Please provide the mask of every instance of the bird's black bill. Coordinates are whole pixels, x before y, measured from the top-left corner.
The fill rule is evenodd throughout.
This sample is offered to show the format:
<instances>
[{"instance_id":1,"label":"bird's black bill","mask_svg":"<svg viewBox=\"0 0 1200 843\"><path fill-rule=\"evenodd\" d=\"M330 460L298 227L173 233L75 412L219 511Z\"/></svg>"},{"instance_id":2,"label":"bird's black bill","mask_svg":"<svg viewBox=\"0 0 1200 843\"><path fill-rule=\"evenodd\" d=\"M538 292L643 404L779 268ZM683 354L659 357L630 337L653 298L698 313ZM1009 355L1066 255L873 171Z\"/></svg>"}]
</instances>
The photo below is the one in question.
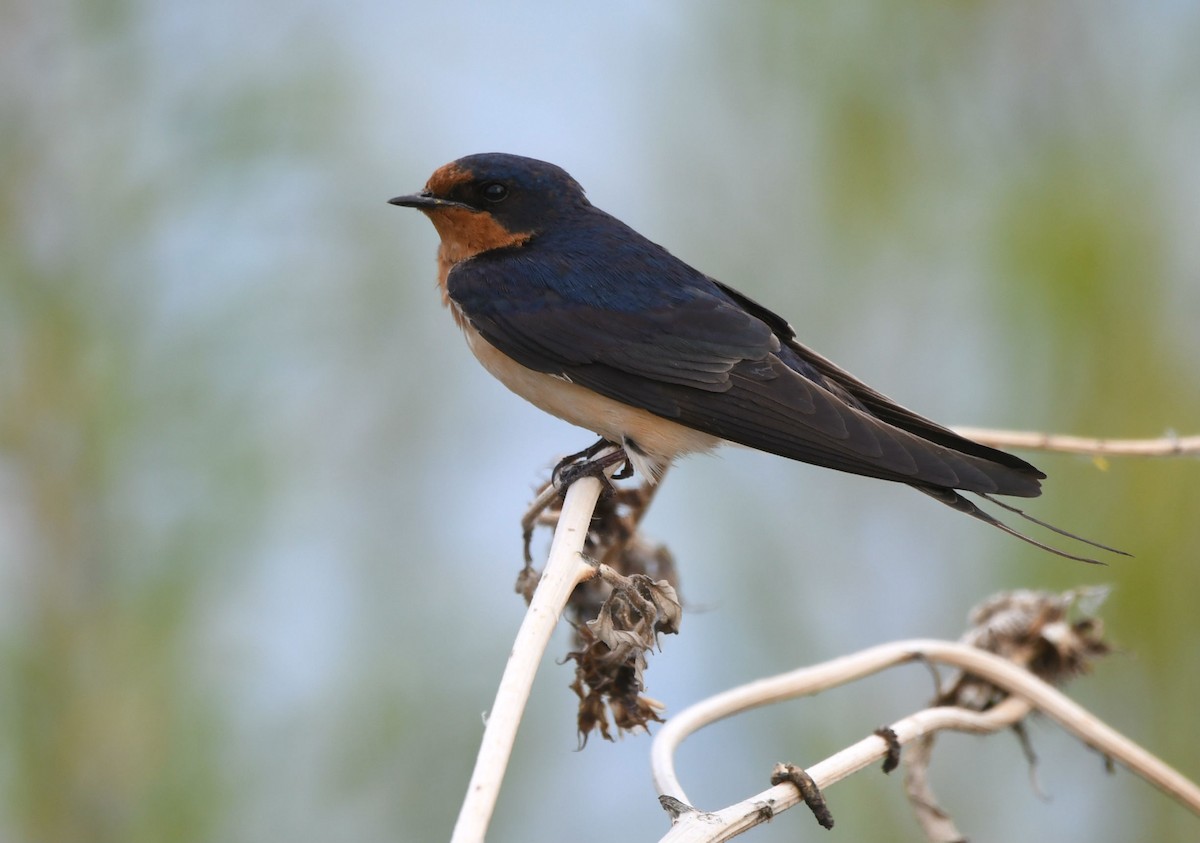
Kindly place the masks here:
<instances>
[{"instance_id":1,"label":"bird's black bill","mask_svg":"<svg viewBox=\"0 0 1200 843\"><path fill-rule=\"evenodd\" d=\"M397 206L418 208L451 207L464 207L461 203L437 197L427 193L420 193L394 197L387 202Z\"/></svg>"}]
</instances>

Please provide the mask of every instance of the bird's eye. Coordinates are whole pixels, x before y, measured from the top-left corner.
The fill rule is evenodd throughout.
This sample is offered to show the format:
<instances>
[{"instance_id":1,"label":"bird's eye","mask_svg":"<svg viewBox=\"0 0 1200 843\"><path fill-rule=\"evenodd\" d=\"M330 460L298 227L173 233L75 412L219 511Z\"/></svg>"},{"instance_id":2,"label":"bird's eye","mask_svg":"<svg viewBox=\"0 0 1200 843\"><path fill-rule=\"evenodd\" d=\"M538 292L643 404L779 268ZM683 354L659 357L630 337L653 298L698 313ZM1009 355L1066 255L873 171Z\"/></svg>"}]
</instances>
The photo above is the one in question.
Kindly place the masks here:
<instances>
[{"instance_id":1,"label":"bird's eye","mask_svg":"<svg viewBox=\"0 0 1200 843\"><path fill-rule=\"evenodd\" d=\"M504 184L497 182L493 182L487 184L482 187L482 194L485 199L490 202L499 202L506 198L508 194L508 189Z\"/></svg>"}]
</instances>

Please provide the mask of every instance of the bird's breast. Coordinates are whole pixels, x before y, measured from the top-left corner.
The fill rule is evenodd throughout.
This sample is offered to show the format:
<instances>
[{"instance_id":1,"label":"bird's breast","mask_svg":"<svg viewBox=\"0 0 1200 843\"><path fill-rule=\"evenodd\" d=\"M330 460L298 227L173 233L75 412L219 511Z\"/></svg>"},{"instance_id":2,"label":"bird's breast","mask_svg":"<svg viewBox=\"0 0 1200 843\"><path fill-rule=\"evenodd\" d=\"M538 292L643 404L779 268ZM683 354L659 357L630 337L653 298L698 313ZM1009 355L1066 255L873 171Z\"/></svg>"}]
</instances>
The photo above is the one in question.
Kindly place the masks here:
<instances>
[{"instance_id":1,"label":"bird's breast","mask_svg":"<svg viewBox=\"0 0 1200 843\"><path fill-rule=\"evenodd\" d=\"M651 465L643 467L643 473L656 474L676 457L683 454L709 451L722 443L720 439L602 395L562 377L532 370L513 360L488 342L469 322L452 300L449 306L464 334L471 351L488 372L508 388L544 411L573 424L590 430L615 443L631 440L649 459Z\"/></svg>"},{"instance_id":2,"label":"bird's breast","mask_svg":"<svg viewBox=\"0 0 1200 843\"><path fill-rule=\"evenodd\" d=\"M469 326L460 308L450 297L447 282L449 273L457 262L452 251L443 239L439 246L437 263L438 267L438 277L437 282L441 294L442 304L449 309L456 324L460 328L466 331Z\"/></svg>"},{"instance_id":3,"label":"bird's breast","mask_svg":"<svg viewBox=\"0 0 1200 843\"><path fill-rule=\"evenodd\" d=\"M532 233L511 231L498 222L492 215L456 207L431 209L427 214L440 236L437 259L438 267L438 281L444 305L451 306L447 285L448 274L457 264L470 259L483 252L522 245L532 237ZM462 326L461 316L455 308L451 307L457 323Z\"/></svg>"}]
</instances>

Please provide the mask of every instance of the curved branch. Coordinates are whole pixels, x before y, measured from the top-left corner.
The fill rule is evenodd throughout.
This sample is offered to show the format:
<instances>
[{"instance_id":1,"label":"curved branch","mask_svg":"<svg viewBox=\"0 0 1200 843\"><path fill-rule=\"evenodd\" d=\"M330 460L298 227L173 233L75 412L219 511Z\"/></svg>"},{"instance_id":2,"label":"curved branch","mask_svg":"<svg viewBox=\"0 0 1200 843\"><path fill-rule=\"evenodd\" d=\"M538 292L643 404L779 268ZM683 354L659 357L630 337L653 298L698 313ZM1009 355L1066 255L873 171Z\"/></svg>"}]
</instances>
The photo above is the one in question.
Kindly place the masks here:
<instances>
[{"instance_id":1,"label":"curved branch","mask_svg":"<svg viewBox=\"0 0 1200 843\"><path fill-rule=\"evenodd\" d=\"M920 660L953 665L1010 692L1015 697L983 713L951 707L926 708L890 726L901 744L943 729L989 732L1011 725L1032 709L1039 710L1096 750L1118 762L1200 815L1200 788L1169 766L1111 728L1051 686L1009 661L971 646L943 641L919 639L885 644L821 664L762 679L711 697L672 717L655 738L651 756L653 777L660 794L685 805L688 801L675 773L673 755L684 738L707 725L746 710L842 685L893 666ZM801 801L795 786L785 783L715 813L684 810L661 843L710 843L727 840ZM822 789L887 756L888 744L874 734L805 770Z\"/></svg>"}]
</instances>

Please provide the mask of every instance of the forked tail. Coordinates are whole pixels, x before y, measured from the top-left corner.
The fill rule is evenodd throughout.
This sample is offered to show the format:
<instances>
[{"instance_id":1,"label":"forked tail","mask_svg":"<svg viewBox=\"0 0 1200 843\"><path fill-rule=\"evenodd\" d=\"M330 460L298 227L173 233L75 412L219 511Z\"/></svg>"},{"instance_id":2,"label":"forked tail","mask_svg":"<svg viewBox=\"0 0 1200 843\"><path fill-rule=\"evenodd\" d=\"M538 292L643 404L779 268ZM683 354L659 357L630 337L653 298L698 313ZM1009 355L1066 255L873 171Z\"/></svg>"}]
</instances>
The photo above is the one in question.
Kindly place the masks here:
<instances>
[{"instance_id":1,"label":"forked tail","mask_svg":"<svg viewBox=\"0 0 1200 843\"><path fill-rule=\"evenodd\" d=\"M956 490L942 487L932 487L915 485L913 487L957 511L967 514L1025 542L1056 555L1073 560L1094 564L1105 564L1098 560L1070 553L1044 543L1024 534L979 508L976 504L959 494ZM1077 535L1029 515L1020 509L981 492L982 498L1031 522L1061 535L1105 551L1131 557L1129 553Z\"/></svg>"}]
</instances>

